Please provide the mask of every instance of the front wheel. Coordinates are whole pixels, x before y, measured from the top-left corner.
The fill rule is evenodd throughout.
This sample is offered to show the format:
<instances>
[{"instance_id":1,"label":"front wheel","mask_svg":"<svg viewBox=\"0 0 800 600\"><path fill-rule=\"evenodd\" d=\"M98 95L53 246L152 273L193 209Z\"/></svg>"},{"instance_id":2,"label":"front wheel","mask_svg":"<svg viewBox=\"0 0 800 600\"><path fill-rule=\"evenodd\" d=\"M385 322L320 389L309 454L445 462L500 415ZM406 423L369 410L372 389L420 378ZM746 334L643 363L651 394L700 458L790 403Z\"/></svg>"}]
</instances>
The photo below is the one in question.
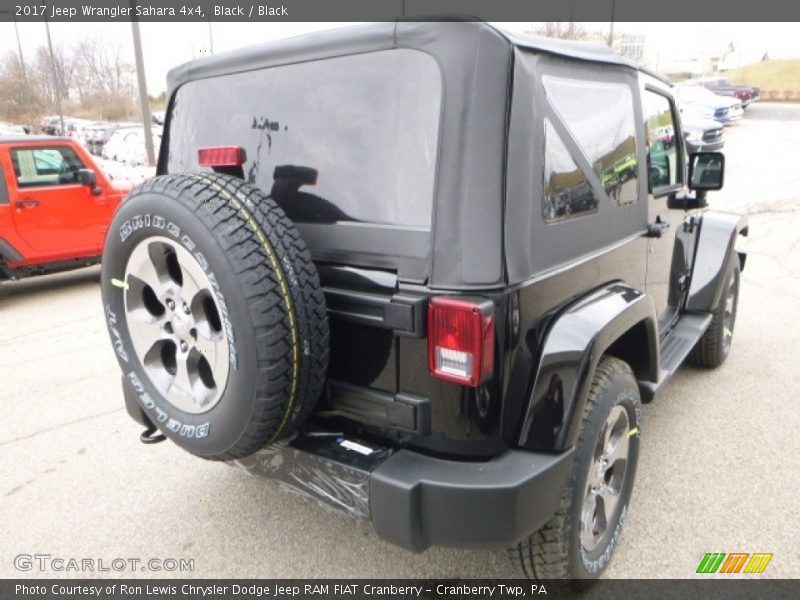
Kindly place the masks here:
<instances>
[{"instance_id":1,"label":"front wheel","mask_svg":"<svg viewBox=\"0 0 800 600\"><path fill-rule=\"evenodd\" d=\"M597 366L583 415L583 429L576 444L571 477L563 493L560 510L538 531L525 541L508 551L509 555L522 569L526 577L542 580L562 579L576 588L583 588L605 571L616 548L628 511L628 504L634 480L639 450L641 403L637 384L629 365L618 359L604 355Z\"/></svg>"},{"instance_id":2,"label":"front wheel","mask_svg":"<svg viewBox=\"0 0 800 600\"><path fill-rule=\"evenodd\" d=\"M730 352L737 312L740 281L740 269L739 260L735 258L729 269L721 299L713 314L712 322L702 337L698 342L690 356L690 362L698 366L709 368L719 367L725 360Z\"/></svg>"}]
</instances>

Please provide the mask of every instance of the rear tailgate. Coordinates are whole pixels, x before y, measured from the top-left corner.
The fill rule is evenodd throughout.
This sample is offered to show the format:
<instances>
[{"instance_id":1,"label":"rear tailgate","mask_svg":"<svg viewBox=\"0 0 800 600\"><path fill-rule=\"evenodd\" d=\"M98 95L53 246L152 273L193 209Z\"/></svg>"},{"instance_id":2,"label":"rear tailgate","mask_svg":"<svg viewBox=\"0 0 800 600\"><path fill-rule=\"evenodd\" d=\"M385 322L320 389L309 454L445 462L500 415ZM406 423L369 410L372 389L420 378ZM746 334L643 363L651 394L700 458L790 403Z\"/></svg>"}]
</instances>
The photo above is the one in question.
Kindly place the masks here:
<instances>
[{"instance_id":1,"label":"rear tailgate","mask_svg":"<svg viewBox=\"0 0 800 600\"><path fill-rule=\"evenodd\" d=\"M405 336L420 337L423 333L426 296L398 292L396 275L391 272L340 266L318 265L328 308L331 333L331 348L326 411L378 426L420 433L416 406L420 403L407 394L399 394L399 338Z\"/></svg>"}]
</instances>

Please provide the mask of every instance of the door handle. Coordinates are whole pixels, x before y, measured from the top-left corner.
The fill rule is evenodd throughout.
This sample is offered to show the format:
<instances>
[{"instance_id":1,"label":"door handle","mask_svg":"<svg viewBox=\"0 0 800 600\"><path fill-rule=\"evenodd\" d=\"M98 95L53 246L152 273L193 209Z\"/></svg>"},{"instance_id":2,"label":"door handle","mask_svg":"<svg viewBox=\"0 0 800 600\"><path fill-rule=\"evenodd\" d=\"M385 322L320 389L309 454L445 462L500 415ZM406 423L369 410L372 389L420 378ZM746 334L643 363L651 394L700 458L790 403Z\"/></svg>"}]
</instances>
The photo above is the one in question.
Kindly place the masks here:
<instances>
[{"instance_id":1,"label":"door handle","mask_svg":"<svg viewBox=\"0 0 800 600\"><path fill-rule=\"evenodd\" d=\"M27 208L32 208L36 207L40 205L40 201L36 199L32 199L28 198L29 199L25 199L16 201L15 205L18 209Z\"/></svg>"},{"instance_id":2,"label":"door handle","mask_svg":"<svg viewBox=\"0 0 800 600\"><path fill-rule=\"evenodd\" d=\"M660 238L666 231L670 226L668 222L661 221L660 217L656 217L656 221L647 225L646 237L651 238Z\"/></svg>"}]
</instances>

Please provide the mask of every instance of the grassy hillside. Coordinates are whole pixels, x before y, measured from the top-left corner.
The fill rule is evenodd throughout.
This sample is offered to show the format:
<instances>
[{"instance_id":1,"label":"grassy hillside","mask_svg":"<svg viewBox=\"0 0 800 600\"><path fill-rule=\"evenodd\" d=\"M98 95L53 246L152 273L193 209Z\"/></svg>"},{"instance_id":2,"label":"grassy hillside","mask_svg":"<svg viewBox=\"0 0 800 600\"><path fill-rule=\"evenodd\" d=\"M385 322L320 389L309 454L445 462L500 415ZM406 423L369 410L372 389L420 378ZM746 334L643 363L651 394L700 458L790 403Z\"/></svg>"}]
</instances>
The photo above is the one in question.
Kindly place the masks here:
<instances>
[{"instance_id":1,"label":"grassy hillside","mask_svg":"<svg viewBox=\"0 0 800 600\"><path fill-rule=\"evenodd\" d=\"M760 86L763 100L791 100L800 101L800 59L788 59L786 60L773 60L751 64L743 67L725 72L724 76L730 78L733 83Z\"/></svg>"}]
</instances>

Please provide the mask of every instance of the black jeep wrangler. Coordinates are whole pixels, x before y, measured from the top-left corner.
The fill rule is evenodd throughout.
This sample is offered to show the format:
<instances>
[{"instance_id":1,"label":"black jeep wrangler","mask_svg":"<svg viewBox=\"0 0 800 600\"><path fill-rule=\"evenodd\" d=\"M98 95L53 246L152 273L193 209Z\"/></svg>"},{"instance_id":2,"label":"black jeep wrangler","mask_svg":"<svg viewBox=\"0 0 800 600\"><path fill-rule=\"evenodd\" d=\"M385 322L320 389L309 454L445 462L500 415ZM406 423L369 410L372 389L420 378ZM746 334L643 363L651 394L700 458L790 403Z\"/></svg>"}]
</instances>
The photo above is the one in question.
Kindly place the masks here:
<instances>
[{"instance_id":1,"label":"black jeep wrangler","mask_svg":"<svg viewBox=\"0 0 800 600\"><path fill-rule=\"evenodd\" d=\"M103 262L102 299L131 417L146 427L143 442L168 438L198 457L238 462L372 523L379 536L416 552L433 545L507 547L529 577L593 579L606 569L627 514L642 433L641 410L686 359L708 368L722 364L730 349L744 256L735 245L748 228L741 218L704 210L706 192L722 186L724 159L718 152L687 155L670 82L614 55L604 47L510 36L482 22L398 22L314 34L199 60L174 69L169 76L169 101L157 177L137 187L119 209L108 234Z\"/></svg>"}]
</instances>

